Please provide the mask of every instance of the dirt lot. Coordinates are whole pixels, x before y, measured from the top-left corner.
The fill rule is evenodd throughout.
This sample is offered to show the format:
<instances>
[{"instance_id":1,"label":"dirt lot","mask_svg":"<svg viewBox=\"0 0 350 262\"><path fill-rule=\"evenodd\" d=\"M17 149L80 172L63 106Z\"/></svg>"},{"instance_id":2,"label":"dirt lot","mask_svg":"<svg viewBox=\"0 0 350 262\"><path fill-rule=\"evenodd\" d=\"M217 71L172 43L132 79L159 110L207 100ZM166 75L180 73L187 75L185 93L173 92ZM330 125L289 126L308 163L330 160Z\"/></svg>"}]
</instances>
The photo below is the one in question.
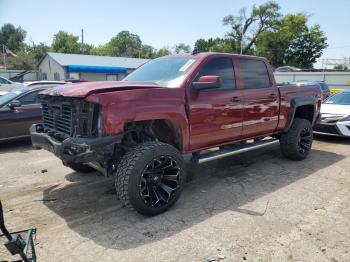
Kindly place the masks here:
<instances>
[{"instance_id":1,"label":"dirt lot","mask_svg":"<svg viewBox=\"0 0 350 262\"><path fill-rule=\"evenodd\" d=\"M350 140L320 137L315 143L311 155L306 161L294 162L282 158L277 145L272 147L235 157L228 158L198 167L188 166L193 174L180 199L171 210L159 216L148 218L122 207L114 194L112 178L106 178L95 173L86 175L76 173L65 167L50 152L33 150L27 141L0 145L0 197L5 207L5 215L9 229L19 229L34 226L38 229L36 244L39 261L245 261L350 261Z\"/></svg>"}]
</instances>

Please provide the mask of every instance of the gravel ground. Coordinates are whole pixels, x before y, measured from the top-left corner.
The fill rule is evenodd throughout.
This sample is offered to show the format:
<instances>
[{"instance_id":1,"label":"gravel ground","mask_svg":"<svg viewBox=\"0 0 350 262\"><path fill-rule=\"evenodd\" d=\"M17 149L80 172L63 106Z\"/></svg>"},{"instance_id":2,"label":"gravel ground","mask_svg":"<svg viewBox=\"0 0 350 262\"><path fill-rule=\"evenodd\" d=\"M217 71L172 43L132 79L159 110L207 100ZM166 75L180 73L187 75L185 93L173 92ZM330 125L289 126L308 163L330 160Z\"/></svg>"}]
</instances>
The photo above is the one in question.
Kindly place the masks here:
<instances>
[{"instance_id":1,"label":"gravel ground","mask_svg":"<svg viewBox=\"0 0 350 262\"><path fill-rule=\"evenodd\" d=\"M0 198L3 202L6 222L10 230L15 230L35 226L38 231L35 243L39 261L319 261L350 261L350 140L334 138L317 137L308 160L298 162L288 161L281 156L278 145L235 157L227 158L197 167L188 164L191 175L182 196L172 209L163 214L148 218L122 207L113 190L113 179L103 177L96 173L88 174L79 174L64 166L50 152L33 150L28 142L22 141L0 145Z\"/></svg>"}]
</instances>

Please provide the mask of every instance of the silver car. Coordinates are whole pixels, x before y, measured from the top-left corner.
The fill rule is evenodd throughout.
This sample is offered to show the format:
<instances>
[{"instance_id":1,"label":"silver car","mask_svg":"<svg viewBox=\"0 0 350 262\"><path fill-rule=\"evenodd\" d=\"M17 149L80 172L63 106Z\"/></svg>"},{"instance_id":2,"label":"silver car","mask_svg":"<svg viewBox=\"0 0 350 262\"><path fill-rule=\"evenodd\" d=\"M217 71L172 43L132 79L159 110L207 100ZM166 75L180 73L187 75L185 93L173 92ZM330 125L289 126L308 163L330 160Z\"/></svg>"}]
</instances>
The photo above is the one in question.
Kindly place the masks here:
<instances>
[{"instance_id":1,"label":"silver car","mask_svg":"<svg viewBox=\"0 0 350 262\"><path fill-rule=\"evenodd\" d=\"M314 133L346 137L350 137L350 90L346 90L348 91L343 91L332 96L325 100L321 107L321 118L319 123L314 126Z\"/></svg>"},{"instance_id":2,"label":"silver car","mask_svg":"<svg viewBox=\"0 0 350 262\"><path fill-rule=\"evenodd\" d=\"M15 83L3 77L0 77L0 96L4 95L5 94L14 87Z\"/></svg>"}]
</instances>

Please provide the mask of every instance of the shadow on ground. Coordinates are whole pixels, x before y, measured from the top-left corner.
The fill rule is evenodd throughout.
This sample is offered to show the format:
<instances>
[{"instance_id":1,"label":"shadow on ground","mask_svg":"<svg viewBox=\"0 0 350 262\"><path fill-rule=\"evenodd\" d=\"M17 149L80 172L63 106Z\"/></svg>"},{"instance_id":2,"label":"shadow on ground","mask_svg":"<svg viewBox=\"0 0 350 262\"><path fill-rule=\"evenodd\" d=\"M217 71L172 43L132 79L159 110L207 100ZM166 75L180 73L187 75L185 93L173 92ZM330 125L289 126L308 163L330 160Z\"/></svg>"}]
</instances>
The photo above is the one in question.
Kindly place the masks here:
<instances>
[{"instance_id":1,"label":"shadow on ground","mask_svg":"<svg viewBox=\"0 0 350 262\"><path fill-rule=\"evenodd\" d=\"M332 143L339 144L350 145L350 138L344 137L328 136L326 135L314 134L314 138L319 141Z\"/></svg>"},{"instance_id":2,"label":"shadow on ground","mask_svg":"<svg viewBox=\"0 0 350 262\"><path fill-rule=\"evenodd\" d=\"M106 248L121 249L130 249L169 237L197 224L213 216L226 211L240 212L252 216L263 216L266 208L265 204L258 210L250 210L242 206L246 204L287 186L343 159L342 155L313 149L307 160L298 162L286 160L281 155L278 147L274 146L238 156L227 158L196 167L188 163L188 168L192 175L179 201L166 213L153 217L144 217L135 212L121 206L114 193L112 178L97 177L93 174L86 175L75 173L68 174L65 178L74 183L62 188L52 187L44 191L44 199L55 199L56 201L44 202L47 207L65 219L69 227L83 237L90 239L97 244Z\"/></svg>"},{"instance_id":3,"label":"shadow on ground","mask_svg":"<svg viewBox=\"0 0 350 262\"><path fill-rule=\"evenodd\" d=\"M0 141L0 154L4 154L14 152L28 153L29 151L33 150L32 143L31 145L31 140L28 138L24 138L22 139L10 140L4 141Z\"/></svg>"}]
</instances>

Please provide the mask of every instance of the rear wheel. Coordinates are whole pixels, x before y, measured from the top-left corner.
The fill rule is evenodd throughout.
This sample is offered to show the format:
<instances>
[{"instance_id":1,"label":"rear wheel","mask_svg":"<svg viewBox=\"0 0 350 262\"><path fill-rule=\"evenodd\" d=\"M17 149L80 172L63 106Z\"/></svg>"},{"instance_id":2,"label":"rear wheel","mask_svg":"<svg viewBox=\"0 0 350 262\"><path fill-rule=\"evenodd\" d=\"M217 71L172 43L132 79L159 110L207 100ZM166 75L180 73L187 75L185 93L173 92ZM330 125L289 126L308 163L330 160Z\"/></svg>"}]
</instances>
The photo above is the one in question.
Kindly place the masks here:
<instances>
[{"instance_id":1,"label":"rear wheel","mask_svg":"<svg viewBox=\"0 0 350 262\"><path fill-rule=\"evenodd\" d=\"M299 118L295 118L291 127L288 132L282 135L280 139L280 146L282 154L286 157L293 160L302 160L306 158L310 151L312 146L313 138L313 133L311 124L308 120Z\"/></svg>"},{"instance_id":2,"label":"rear wheel","mask_svg":"<svg viewBox=\"0 0 350 262\"><path fill-rule=\"evenodd\" d=\"M67 165L69 166L69 167L75 171L79 173L90 173L96 171L94 168L88 165L83 164L79 163L71 163Z\"/></svg>"},{"instance_id":3,"label":"rear wheel","mask_svg":"<svg viewBox=\"0 0 350 262\"><path fill-rule=\"evenodd\" d=\"M182 156L178 150L171 145L155 141L151 141L138 145L130 149L122 158L115 174L115 183L117 194L124 205L133 208L141 214L150 216L164 212L176 202L182 192L186 179L185 165Z\"/></svg>"}]
</instances>

